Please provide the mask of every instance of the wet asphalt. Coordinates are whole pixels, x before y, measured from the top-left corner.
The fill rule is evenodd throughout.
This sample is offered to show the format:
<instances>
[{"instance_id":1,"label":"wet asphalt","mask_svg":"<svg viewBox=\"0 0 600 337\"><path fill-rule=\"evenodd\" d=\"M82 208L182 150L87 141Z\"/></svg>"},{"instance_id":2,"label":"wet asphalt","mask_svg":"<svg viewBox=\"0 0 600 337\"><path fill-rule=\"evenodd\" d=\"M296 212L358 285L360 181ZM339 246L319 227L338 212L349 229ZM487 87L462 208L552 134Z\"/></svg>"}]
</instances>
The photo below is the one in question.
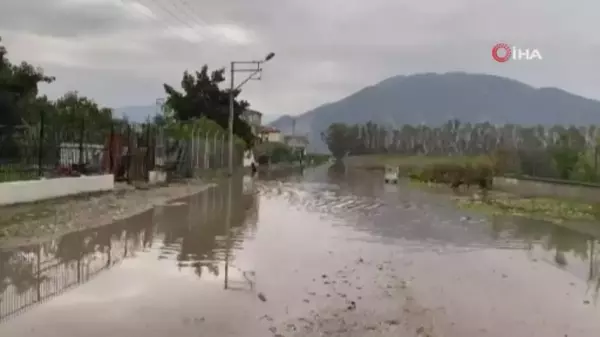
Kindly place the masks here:
<instances>
[{"instance_id":1,"label":"wet asphalt","mask_svg":"<svg viewBox=\"0 0 600 337\"><path fill-rule=\"evenodd\" d=\"M597 305L600 283L599 242L596 238L548 223L514 218L488 218L456 209L447 196L403 185L384 185L382 173L341 171L322 167L295 174L271 174L252 179L236 177L198 195L158 207L152 211L102 228L73 233L42 244L0 251L0 336L151 336L259 336L537 336L600 336L600 310Z\"/></svg>"}]
</instances>

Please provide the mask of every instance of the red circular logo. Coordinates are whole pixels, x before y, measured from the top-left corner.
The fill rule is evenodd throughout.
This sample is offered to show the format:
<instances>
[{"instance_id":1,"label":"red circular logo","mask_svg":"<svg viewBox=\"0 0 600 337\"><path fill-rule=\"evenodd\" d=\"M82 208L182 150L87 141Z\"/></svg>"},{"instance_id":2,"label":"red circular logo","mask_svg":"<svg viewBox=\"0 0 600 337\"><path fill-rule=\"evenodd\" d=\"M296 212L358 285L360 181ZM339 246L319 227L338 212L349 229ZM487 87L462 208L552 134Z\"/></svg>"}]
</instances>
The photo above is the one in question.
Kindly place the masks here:
<instances>
[{"instance_id":1,"label":"red circular logo","mask_svg":"<svg viewBox=\"0 0 600 337\"><path fill-rule=\"evenodd\" d=\"M503 63L509 60L512 54L512 52L511 48L508 44L504 43L498 43L493 47L492 52L492 56L495 61Z\"/></svg>"}]
</instances>

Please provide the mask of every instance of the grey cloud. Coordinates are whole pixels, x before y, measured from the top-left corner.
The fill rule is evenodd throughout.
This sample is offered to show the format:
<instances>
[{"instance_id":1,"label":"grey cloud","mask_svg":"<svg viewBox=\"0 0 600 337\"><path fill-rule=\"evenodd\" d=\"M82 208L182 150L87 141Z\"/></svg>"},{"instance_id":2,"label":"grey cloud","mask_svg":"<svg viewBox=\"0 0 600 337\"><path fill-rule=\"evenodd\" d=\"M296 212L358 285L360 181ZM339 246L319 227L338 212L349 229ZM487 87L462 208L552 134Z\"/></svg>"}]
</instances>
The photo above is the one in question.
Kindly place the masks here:
<instances>
[{"instance_id":1,"label":"grey cloud","mask_svg":"<svg viewBox=\"0 0 600 337\"><path fill-rule=\"evenodd\" d=\"M9 11L0 10L0 28L9 28L5 16L9 12L12 17L23 16L30 24L20 24L23 29L43 35L68 35L74 31L107 36L115 45L79 39L87 48L77 54L87 69L71 69L54 65L47 70L60 79L47 90L59 93L63 88L81 86L90 95L112 105L128 105L150 103L162 92L162 82L177 84L183 71L197 69L206 63L213 68L225 66L233 59L255 59L270 51L276 52L276 58L266 66L262 82L252 82L244 88L244 95L255 107L268 113L300 113L319 104L340 98L356 90L394 75L427 72L465 71L490 73L514 78L538 86L558 86L578 93L600 98L595 89L600 86L600 80L589 71L595 68L600 57L600 37L596 34L599 24L594 13L600 12L600 4L591 0L580 0L577 6L557 0L457 0L453 1L435 0L412 1L408 0L253 0L139 0L156 12L162 23L154 22L144 24L116 10L109 0L94 0L93 4L53 8L44 0L4 0L8 5ZM208 40L193 43L178 39L161 37L160 32L167 25L174 26L179 23L164 11L165 6L191 25L233 24L252 31L257 38L254 44L239 46ZM541 50L545 60L537 63L498 64L491 60L491 46L500 41ZM55 27L56 17L61 17L62 25ZM137 32L129 35L120 32L127 30ZM138 49L125 47L129 45L140 45ZM34 22L45 18L50 23ZM86 14L74 15L84 9Z\"/></svg>"},{"instance_id":2,"label":"grey cloud","mask_svg":"<svg viewBox=\"0 0 600 337\"><path fill-rule=\"evenodd\" d=\"M121 30L140 23L122 9L118 1L101 2L57 0L3 0L0 6L0 29L7 31L24 31L56 36L71 37L76 37L91 34L102 34Z\"/></svg>"}]
</instances>

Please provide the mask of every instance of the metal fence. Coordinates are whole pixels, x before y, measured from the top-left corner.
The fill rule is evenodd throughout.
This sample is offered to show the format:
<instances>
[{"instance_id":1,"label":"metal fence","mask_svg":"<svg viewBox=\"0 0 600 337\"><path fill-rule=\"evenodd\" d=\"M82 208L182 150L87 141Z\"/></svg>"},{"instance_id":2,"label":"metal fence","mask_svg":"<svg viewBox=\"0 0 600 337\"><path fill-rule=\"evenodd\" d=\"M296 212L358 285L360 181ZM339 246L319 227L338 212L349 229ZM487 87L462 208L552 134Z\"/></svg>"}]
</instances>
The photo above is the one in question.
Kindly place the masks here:
<instances>
[{"instance_id":1,"label":"metal fence","mask_svg":"<svg viewBox=\"0 0 600 337\"><path fill-rule=\"evenodd\" d=\"M101 227L71 233L44 243L7 250L0 249L0 323L33 307L91 280L103 271L113 268L126 259L133 258L142 252L152 249L160 253L159 259L172 259L173 264L192 267L199 277L204 269L217 274L224 260L231 257L231 250L239 248L246 228L255 232L259 204L255 193L244 193L243 183L241 179L227 180L233 185L223 184L188 199L188 212L184 212L178 207L160 208ZM226 224L228 218L232 223ZM231 217L226 214L230 211Z\"/></svg>"},{"instance_id":2,"label":"metal fence","mask_svg":"<svg viewBox=\"0 0 600 337\"><path fill-rule=\"evenodd\" d=\"M135 252L148 247L152 239L152 213L147 213L138 218L133 228L123 228L127 222L122 222L100 230L93 230L73 233L65 236L59 240L55 240L42 244L5 252L0 251L0 322L5 319L21 313L36 304L42 303L72 288L85 283L103 271L111 268L125 259L132 256Z\"/></svg>"},{"instance_id":3,"label":"metal fence","mask_svg":"<svg viewBox=\"0 0 600 337\"><path fill-rule=\"evenodd\" d=\"M24 126L0 126L0 182L71 176L113 173L116 179L131 181L147 180L150 170L164 170L173 172L175 176L192 177L201 174L203 170L228 167L228 140L224 132L209 133L191 128L186 133L173 136L167 127L151 123L141 124L131 123L115 120L104 125L86 124L84 120L66 125L47 123L41 118L39 124ZM234 159L234 166L241 166L243 149L236 145Z\"/></svg>"}]
</instances>

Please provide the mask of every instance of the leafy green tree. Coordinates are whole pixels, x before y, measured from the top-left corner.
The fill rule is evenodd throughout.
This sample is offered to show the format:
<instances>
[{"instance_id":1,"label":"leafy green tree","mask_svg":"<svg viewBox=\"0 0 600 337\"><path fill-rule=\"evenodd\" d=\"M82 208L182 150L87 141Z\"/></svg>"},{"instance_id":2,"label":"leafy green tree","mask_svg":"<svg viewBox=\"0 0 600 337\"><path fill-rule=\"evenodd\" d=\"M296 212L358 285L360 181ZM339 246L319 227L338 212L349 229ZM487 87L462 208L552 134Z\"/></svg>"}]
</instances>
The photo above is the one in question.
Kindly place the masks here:
<instances>
[{"instance_id":1,"label":"leafy green tree","mask_svg":"<svg viewBox=\"0 0 600 337\"><path fill-rule=\"evenodd\" d=\"M6 58L7 52L4 46L0 45L0 110L3 114L0 114L0 125L5 126L16 126L23 125L29 116L26 112L31 113L30 105L35 103L38 92L38 85L41 83L50 83L54 81L54 77L46 76L41 68L32 65L26 62L16 65L12 63Z\"/></svg>"},{"instance_id":2,"label":"leafy green tree","mask_svg":"<svg viewBox=\"0 0 600 337\"><path fill-rule=\"evenodd\" d=\"M273 163L292 162L298 158L291 147L283 143L275 142L265 142L260 144L255 147L255 155L258 157L267 156L271 161Z\"/></svg>"},{"instance_id":3,"label":"leafy green tree","mask_svg":"<svg viewBox=\"0 0 600 337\"><path fill-rule=\"evenodd\" d=\"M205 117L214 121L224 129L228 129L229 113L229 90L223 90L218 86L225 81L225 69L219 69L209 73L208 66L204 65L201 70L194 73L184 72L181 83L182 93L168 84L164 84L164 88L167 94L165 105L173 111L173 117L178 121L188 121ZM246 145L249 147L253 146L255 140L250 127L241 117L242 112L249 107L248 102L235 99L234 104L234 118L233 133L245 141ZM234 97L238 97L241 91L234 92Z\"/></svg>"},{"instance_id":4,"label":"leafy green tree","mask_svg":"<svg viewBox=\"0 0 600 337\"><path fill-rule=\"evenodd\" d=\"M559 177L562 179L569 179L571 175L575 169L580 157L583 152L579 149L571 147L572 142L571 135L567 133L561 133L558 140L551 150L552 156L558 171Z\"/></svg>"},{"instance_id":5,"label":"leafy green tree","mask_svg":"<svg viewBox=\"0 0 600 337\"><path fill-rule=\"evenodd\" d=\"M351 136L351 130L349 126L345 124L341 123L333 123L328 128L321 136L324 141L327 145L329 149L333 156L337 159L341 159L352 150L352 146L353 140Z\"/></svg>"},{"instance_id":6,"label":"leafy green tree","mask_svg":"<svg viewBox=\"0 0 600 337\"><path fill-rule=\"evenodd\" d=\"M71 91L66 93L56 101L54 113L45 115L45 124L55 132L60 133L61 137L64 141L77 141L83 136L85 141L98 142L102 142L107 132L113 123L112 110L108 108L101 107L94 101L84 96L79 95L77 91Z\"/></svg>"}]
</instances>

